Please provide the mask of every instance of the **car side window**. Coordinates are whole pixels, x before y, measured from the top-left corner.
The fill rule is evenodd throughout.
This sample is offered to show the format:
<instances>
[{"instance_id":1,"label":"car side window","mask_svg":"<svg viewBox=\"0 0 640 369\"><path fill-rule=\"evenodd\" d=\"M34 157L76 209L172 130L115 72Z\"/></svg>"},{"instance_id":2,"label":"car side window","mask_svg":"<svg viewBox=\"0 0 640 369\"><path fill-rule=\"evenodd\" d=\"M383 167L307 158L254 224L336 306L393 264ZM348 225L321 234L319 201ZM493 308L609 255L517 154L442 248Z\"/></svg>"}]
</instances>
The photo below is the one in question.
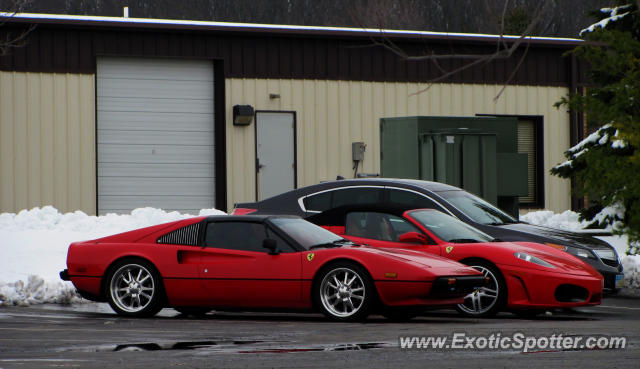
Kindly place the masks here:
<instances>
[{"instance_id":1,"label":"car side window","mask_svg":"<svg viewBox=\"0 0 640 369\"><path fill-rule=\"evenodd\" d=\"M383 188L371 187L357 187L355 188L347 188L334 191L332 203L332 208L346 205L365 204L370 204L382 202Z\"/></svg>"},{"instance_id":2,"label":"car side window","mask_svg":"<svg viewBox=\"0 0 640 369\"><path fill-rule=\"evenodd\" d=\"M393 189L387 189L388 197L388 202L403 205L407 205L416 208L427 208L440 210L442 207L433 201L426 197L417 193L412 192L403 190Z\"/></svg>"},{"instance_id":3,"label":"car side window","mask_svg":"<svg viewBox=\"0 0 640 369\"><path fill-rule=\"evenodd\" d=\"M316 211L321 212L333 208L346 205L365 204L378 203L382 201L384 192L382 187L354 187L350 188L341 188L305 197L303 201L306 211Z\"/></svg>"},{"instance_id":4,"label":"car side window","mask_svg":"<svg viewBox=\"0 0 640 369\"><path fill-rule=\"evenodd\" d=\"M296 252L298 250L296 250L285 240L268 227L267 228L267 238L275 239L276 241L278 251L284 253Z\"/></svg>"},{"instance_id":5,"label":"car side window","mask_svg":"<svg viewBox=\"0 0 640 369\"><path fill-rule=\"evenodd\" d=\"M347 214L345 224L345 234L348 235L385 241L399 242L399 236L408 232L417 232L421 233L419 229L400 217L390 214L374 212L352 212Z\"/></svg>"},{"instance_id":6,"label":"car side window","mask_svg":"<svg viewBox=\"0 0 640 369\"><path fill-rule=\"evenodd\" d=\"M205 246L210 247L234 250L252 251L259 252L269 252L263 246L263 242L266 237L266 230L264 225L260 223L242 222L215 222L208 224L206 229Z\"/></svg>"},{"instance_id":7,"label":"car side window","mask_svg":"<svg viewBox=\"0 0 640 369\"><path fill-rule=\"evenodd\" d=\"M331 208L332 191L327 191L329 192L325 192L305 197L303 201L306 211L316 211L321 212L327 210Z\"/></svg>"}]
</instances>

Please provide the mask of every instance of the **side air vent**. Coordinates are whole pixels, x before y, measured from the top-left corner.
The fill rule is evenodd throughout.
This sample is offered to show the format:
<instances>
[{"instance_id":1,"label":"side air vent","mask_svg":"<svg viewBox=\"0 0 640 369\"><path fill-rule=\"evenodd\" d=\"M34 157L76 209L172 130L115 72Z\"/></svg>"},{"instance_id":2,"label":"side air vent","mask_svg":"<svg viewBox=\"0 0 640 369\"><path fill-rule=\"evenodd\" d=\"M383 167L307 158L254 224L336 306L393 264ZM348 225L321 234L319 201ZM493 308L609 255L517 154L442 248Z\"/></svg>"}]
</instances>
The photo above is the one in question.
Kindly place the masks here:
<instances>
[{"instance_id":1,"label":"side air vent","mask_svg":"<svg viewBox=\"0 0 640 369\"><path fill-rule=\"evenodd\" d=\"M174 244L181 245L198 246L198 235L200 227L200 223L196 223L191 225L180 228L164 235L158 238L157 241L158 244Z\"/></svg>"}]
</instances>

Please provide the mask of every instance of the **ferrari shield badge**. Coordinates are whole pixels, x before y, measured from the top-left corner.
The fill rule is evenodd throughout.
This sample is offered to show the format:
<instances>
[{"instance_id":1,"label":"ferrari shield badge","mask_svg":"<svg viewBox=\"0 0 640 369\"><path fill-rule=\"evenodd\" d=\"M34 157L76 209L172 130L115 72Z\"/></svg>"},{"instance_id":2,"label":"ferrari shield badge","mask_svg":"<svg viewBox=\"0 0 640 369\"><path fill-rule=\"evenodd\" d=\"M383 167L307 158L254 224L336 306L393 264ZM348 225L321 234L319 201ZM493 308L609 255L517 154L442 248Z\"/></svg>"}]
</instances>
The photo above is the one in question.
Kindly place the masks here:
<instances>
[{"instance_id":1,"label":"ferrari shield badge","mask_svg":"<svg viewBox=\"0 0 640 369\"><path fill-rule=\"evenodd\" d=\"M446 250L446 253L450 253L453 249L455 247L451 246L447 246L445 250Z\"/></svg>"},{"instance_id":2,"label":"ferrari shield badge","mask_svg":"<svg viewBox=\"0 0 640 369\"><path fill-rule=\"evenodd\" d=\"M314 259L315 254L314 253L310 253L306 255L307 260L310 262Z\"/></svg>"}]
</instances>

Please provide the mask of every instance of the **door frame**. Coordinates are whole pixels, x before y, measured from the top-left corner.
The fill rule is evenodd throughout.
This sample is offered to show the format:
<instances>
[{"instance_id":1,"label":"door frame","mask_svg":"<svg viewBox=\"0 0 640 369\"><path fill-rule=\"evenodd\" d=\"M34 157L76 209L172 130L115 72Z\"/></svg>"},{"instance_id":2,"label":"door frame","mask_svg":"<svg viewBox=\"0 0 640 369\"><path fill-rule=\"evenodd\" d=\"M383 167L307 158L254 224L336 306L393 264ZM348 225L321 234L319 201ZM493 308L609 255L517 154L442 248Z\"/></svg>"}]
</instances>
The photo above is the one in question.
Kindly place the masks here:
<instances>
[{"instance_id":1,"label":"door frame","mask_svg":"<svg viewBox=\"0 0 640 369\"><path fill-rule=\"evenodd\" d=\"M255 202L259 201L258 199L259 187L258 166L258 162L257 141L258 140L257 129L258 122L257 117L258 113L291 113L293 116L293 144L294 156L293 160L294 170L293 177L294 181L293 186L295 190L298 185L297 177L298 173L297 148L297 116L296 111L286 110L255 110L254 115L254 170Z\"/></svg>"}]
</instances>

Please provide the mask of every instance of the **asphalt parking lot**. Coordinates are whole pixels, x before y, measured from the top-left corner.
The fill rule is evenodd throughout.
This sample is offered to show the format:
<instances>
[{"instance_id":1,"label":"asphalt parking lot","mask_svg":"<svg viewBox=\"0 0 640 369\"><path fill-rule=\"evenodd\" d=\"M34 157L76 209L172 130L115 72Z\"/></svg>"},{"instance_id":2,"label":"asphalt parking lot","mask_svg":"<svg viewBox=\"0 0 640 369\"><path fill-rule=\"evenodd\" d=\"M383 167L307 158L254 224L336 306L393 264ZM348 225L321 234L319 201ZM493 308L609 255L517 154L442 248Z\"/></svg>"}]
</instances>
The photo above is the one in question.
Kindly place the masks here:
<instances>
[{"instance_id":1,"label":"asphalt parking lot","mask_svg":"<svg viewBox=\"0 0 640 369\"><path fill-rule=\"evenodd\" d=\"M469 319L461 317L454 311L434 311L408 322L392 323L379 316L372 316L364 323L332 323L315 314L229 313L211 313L202 318L185 317L168 308L152 319L129 319L116 316L106 304L89 303L70 306L46 305L27 307L0 307L0 368L163 368L326 367L408 368L445 367L508 368L515 367L550 368L557 367L640 368L640 299L608 297L601 306L567 311L558 311L532 319L519 319L506 312L493 319ZM455 333L469 337L510 336L519 333L532 337L567 336L622 336L626 338L626 349L590 349L584 348L533 350L527 353L514 349L400 349L399 336L451 336Z\"/></svg>"}]
</instances>

